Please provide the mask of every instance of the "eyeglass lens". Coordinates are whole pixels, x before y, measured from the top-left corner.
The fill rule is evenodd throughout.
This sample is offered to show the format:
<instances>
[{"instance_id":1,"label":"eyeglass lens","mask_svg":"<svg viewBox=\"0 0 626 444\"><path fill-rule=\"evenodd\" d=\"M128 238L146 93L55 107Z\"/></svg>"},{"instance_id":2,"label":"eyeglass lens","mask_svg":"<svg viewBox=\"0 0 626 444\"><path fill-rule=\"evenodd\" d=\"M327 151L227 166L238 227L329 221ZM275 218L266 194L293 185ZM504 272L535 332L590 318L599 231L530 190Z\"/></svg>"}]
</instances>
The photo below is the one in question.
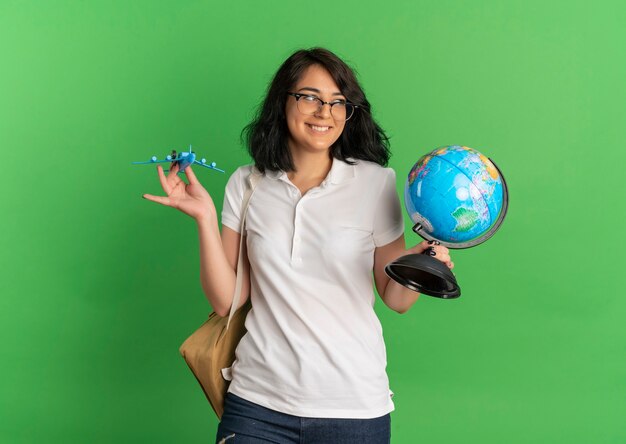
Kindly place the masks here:
<instances>
[{"instance_id":1,"label":"eyeglass lens","mask_svg":"<svg viewBox=\"0 0 626 444\"><path fill-rule=\"evenodd\" d=\"M321 109L323 105L322 100L312 96L301 96L297 102L298 110L304 114L312 115L318 113ZM342 101L330 102L331 110L330 108L331 116L336 120L348 120L352 115L354 111L354 107L349 103Z\"/></svg>"}]
</instances>

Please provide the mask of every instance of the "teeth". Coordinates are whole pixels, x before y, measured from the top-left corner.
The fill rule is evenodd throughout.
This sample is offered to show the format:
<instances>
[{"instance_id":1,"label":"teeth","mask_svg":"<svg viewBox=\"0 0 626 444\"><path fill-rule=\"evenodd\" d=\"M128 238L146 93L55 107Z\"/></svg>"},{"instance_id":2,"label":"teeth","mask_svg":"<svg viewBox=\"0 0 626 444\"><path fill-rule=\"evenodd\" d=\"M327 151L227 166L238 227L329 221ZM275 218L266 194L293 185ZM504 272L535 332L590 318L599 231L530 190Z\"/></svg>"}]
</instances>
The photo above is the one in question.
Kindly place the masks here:
<instances>
[{"instance_id":1,"label":"teeth","mask_svg":"<svg viewBox=\"0 0 626 444\"><path fill-rule=\"evenodd\" d=\"M320 132L324 132L328 131L330 127L328 126L320 126L310 125L310 127L316 131Z\"/></svg>"}]
</instances>

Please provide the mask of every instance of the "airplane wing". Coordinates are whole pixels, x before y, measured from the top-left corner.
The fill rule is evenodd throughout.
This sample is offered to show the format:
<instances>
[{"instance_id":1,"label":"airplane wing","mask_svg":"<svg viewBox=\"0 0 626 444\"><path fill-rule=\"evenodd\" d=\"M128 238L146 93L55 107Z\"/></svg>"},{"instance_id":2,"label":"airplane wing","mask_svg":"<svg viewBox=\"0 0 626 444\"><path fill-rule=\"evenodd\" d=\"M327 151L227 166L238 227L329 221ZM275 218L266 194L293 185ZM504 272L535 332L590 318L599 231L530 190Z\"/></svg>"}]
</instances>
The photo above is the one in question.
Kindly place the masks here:
<instances>
[{"instance_id":1,"label":"airplane wing","mask_svg":"<svg viewBox=\"0 0 626 444\"><path fill-rule=\"evenodd\" d=\"M195 164L211 169L219 172L224 173L224 170L222 170L216 167L214 162L210 164L205 163L195 160L194 159L194 164Z\"/></svg>"},{"instance_id":2,"label":"airplane wing","mask_svg":"<svg viewBox=\"0 0 626 444\"><path fill-rule=\"evenodd\" d=\"M174 159L170 160L164 159L166 160L157 160L151 161L153 160L142 162L130 162L133 164L150 164L159 163L170 162L174 162L178 160Z\"/></svg>"}]
</instances>

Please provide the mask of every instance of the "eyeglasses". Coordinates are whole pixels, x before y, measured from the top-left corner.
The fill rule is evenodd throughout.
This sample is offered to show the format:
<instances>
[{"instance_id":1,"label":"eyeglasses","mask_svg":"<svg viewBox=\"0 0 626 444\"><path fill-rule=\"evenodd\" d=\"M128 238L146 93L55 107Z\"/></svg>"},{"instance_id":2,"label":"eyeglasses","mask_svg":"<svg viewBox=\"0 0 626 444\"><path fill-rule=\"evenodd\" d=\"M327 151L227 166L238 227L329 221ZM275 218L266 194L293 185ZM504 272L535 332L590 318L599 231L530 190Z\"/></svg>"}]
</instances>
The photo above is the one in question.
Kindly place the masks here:
<instances>
[{"instance_id":1,"label":"eyeglasses","mask_svg":"<svg viewBox=\"0 0 626 444\"><path fill-rule=\"evenodd\" d=\"M334 120L339 121L346 121L351 118L358 105L353 104L344 100L337 100L329 102L324 101L317 97L312 95L287 92L287 94L295 97L297 103L297 107L300 112L307 115L314 115L320 112L325 104L330 105L330 113Z\"/></svg>"}]
</instances>

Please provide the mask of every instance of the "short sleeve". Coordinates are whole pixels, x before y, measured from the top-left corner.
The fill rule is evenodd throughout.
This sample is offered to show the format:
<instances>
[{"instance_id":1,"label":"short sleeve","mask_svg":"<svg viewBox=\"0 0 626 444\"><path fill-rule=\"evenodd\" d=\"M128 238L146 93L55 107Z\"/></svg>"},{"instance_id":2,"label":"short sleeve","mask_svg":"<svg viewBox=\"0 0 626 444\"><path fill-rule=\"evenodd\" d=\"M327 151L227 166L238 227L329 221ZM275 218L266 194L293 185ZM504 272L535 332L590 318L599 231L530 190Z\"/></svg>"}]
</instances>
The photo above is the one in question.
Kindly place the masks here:
<instances>
[{"instance_id":1,"label":"short sleeve","mask_svg":"<svg viewBox=\"0 0 626 444\"><path fill-rule=\"evenodd\" d=\"M396 188L396 175L394 170L390 168L385 168L386 175L384 180L379 198L376 207L376 213L374 218L373 235L374 243L376 247L381 247L395 240L404 233L404 221L402 215L401 205Z\"/></svg>"},{"instance_id":2,"label":"short sleeve","mask_svg":"<svg viewBox=\"0 0 626 444\"><path fill-rule=\"evenodd\" d=\"M241 229L241 217L243 197L245 188L245 179L249 173L250 167L239 167L230 177L225 188L221 222L223 226L226 226L239 233Z\"/></svg>"}]
</instances>

